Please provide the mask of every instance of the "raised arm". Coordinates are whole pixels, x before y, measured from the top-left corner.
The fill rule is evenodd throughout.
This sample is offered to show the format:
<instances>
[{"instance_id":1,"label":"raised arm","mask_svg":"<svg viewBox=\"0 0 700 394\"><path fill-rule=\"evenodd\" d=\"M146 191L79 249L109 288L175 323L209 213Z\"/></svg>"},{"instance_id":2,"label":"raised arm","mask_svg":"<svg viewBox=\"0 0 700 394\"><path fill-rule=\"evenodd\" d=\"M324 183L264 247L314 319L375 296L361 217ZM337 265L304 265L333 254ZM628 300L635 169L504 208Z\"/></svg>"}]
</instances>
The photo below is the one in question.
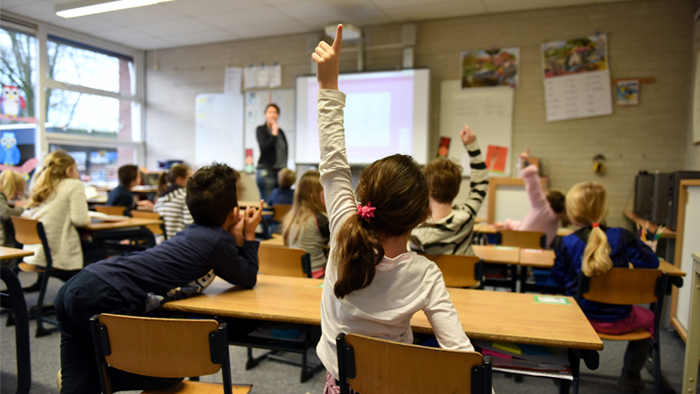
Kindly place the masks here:
<instances>
[{"instance_id":1,"label":"raised arm","mask_svg":"<svg viewBox=\"0 0 700 394\"><path fill-rule=\"evenodd\" d=\"M345 147L343 117L343 108L345 104L345 94L338 91L339 54L342 43L342 25L338 25L336 39L332 47L324 42L320 43L311 57L317 66L317 78L320 88L318 96L318 121L321 161L319 168L321 176L320 180L324 188L326 199L326 206L330 223L331 243L333 243L333 236L346 217L356 211L355 202L351 182L351 173L347 158Z\"/></svg>"},{"instance_id":2,"label":"raised arm","mask_svg":"<svg viewBox=\"0 0 700 394\"><path fill-rule=\"evenodd\" d=\"M539 209L549 204L542 188L541 180L538 173L538 167L529 163L529 149L519 154L519 159L523 168L520 174L525 183L525 186L530 202L532 209Z\"/></svg>"},{"instance_id":3,"label":"raised arm","mask_svg":"<svg viewBox=\"0 0 700 394\"><path fill-rule=\"evenodd\" d=\"M457 207L468 212L473 216L476 216L486 196L489 185L489 178L488 171L478 144L476 140L476 136L467 125L464 125L460 135L462 141L470 159L470 172L471 176L470 183L470 192L465 203Z\"/></svg>"}]
</instances>

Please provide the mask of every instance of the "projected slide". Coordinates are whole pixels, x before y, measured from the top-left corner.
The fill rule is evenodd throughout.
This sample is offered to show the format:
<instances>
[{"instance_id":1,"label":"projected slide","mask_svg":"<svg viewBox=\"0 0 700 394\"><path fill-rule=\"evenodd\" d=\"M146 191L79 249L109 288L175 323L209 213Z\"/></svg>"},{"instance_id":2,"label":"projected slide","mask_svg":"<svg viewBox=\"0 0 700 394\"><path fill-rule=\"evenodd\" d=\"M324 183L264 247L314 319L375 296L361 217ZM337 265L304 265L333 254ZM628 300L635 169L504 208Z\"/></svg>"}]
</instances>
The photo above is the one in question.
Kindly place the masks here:
<instances>
[{"instance_id":1,"label":"projected slide","mask_svg":"<svg viewBox=\"0 0 700 394\"><path fill-rule=\"evenodd\" d=\"M339 88L346 94L345 119L346 151L351 164L368 164L378 159L397 153L412 155L418 162L425 163L427 157L428 87L428 70L406 70L400 71L348 74L339 76ZM298 163L318 163L320 159L317 122L317 100L318 84L315 77L298 77L297 82L297 152L296 159Z\"/></svg>"}]
</instances>

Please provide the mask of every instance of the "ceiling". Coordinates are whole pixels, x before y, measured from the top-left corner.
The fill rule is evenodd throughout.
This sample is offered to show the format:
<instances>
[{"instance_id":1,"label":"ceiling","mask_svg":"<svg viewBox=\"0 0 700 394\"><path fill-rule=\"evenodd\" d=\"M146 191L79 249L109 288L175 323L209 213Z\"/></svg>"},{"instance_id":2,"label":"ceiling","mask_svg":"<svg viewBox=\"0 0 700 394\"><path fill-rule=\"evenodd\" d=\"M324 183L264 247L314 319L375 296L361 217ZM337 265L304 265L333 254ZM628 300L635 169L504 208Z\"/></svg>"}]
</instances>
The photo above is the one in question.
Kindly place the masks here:
<instances>
[{"instance_id":1,"label":"ceiling","mask_svg":"<svg viewBox=\"0 0 700 394\"><path fill-rule=\"evenodd\" d=\"M439 18L600 3L618 2L622 0L178 0L167 3L70 19L65 19L55 15L55 5L75 2L77 0L0 0L0 10L9 12L140 49L147 50L316 31L322 30L327 23L339 21L363 26Z\"/></svg>"}]
</instances>

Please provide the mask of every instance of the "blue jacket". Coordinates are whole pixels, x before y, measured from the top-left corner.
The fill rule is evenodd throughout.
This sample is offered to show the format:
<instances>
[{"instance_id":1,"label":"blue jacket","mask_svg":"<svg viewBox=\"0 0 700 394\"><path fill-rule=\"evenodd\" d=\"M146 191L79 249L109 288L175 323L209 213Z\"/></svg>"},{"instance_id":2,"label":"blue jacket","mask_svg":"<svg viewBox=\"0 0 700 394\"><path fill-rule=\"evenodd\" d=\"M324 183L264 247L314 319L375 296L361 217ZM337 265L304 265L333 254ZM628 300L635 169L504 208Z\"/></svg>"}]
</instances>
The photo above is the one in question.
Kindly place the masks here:
<instances>
[{"instance_id":1,"label":"blue jacket","mask_svg":"<svg viewBox=\"0 0 700 394\"><path fill-rule=\"evenodd\" d=\"M554 266L552 270L552 277L556 282L565 287L567 295L574 296L577 290L578 275L581 269L582 259L588 238L592 227L584 227L574 233L555 241L555 250L556 256ZM628 267L629 262L636 268L658 268L659 260L655 253L634 234L622 228L609 228L601 225L602 230L606 233L611 250L610 256L614 267ZM614 322L622 320L630 314L632 307L628 305L619 305L599 303L583 299L580 306L586 316L590 319L607 322Z\"/></svg>"},{"instance_id":2,"label":"blue jacket","mask_svg":"<svg viewBox=\"0 0 700 394\"><path fill-rule=\"evenodd\" d=\"M273 189L268 198L267 204L271 206L278 205L293 205L294 191L293 189L289 188L278 187L278 188Z\"/></svg>"}]
</instances>

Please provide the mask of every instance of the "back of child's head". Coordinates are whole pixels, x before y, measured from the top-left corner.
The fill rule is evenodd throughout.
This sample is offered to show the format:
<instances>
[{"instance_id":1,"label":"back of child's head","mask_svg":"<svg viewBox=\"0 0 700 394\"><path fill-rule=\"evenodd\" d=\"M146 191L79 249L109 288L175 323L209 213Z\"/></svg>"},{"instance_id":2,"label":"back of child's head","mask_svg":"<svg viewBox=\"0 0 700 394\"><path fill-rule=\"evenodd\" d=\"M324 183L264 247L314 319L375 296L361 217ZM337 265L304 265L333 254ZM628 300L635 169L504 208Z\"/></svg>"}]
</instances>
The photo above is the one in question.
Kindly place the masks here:
<instances>
[{"instance_id":1,"label":"back of child's head","mask_svg":"<svg viewBox=\"0 0 700 394\"><path fill-rule=\"evenodd\" d=\"M168 188L168 184L172 184L176 182L178 178L183 178L187 179L191 169L188 165L184 164L177 164L170 167L168 171L163 173L159 178L158 185L158 191L159 195L165 192Z\"/></svg>"},{"instance_id":2,"label":"back of child's head","mask_svg":"<svg viewBox=\"0 0 700 394\"><path fill-rule=\"evenodd\" d=\"M37 206L44 202L51 194L55 189L59 182L69 177L67 173L70 167L76 164L74 159L65 150L57 150L48 154L45 158L43 163L44 167L38 177L33 187L27 207Z\"/></svg>"},{"instance_id":3,"label":"back of child's head","mask_svg":"<svg viewBox=\"0 0 700 394\"><path fill-rule=\"evenodd\" d=\"M321 198L321 194L323 187L320 182L320 175L319 171L313 170L309 170L302 175L295 191L292 209L287 214L284 219L282 227L283 229L282 235L285 242L289 243L289 236L293 227L298 226L303 228L306 220L310 216L320 212L326 212L326 208ZM302 231L295 231L297 238Z\"/></svg>"},{"instance_id":4,"label":"back of child's head","mask_svg":"<svg viewBox=\"0 0 700 394\"><path fill-rule=\"evenodd\" d=\"M186 203L196 224L207 226L221 227L225 223L229 213L238 206L236 190L236 183L240 177L238 173L227 165L222 163L214 163L210 166L202 167L191 176L187 183L187 190Z\"/></svg>"},{"instance_id":5,"label":"back of child's head","mask_svg":"<svg viewBox=\"0 0 700 394\"><path fill-rule=\"evenodd\" d=\"M135 165L124 165L118 168L118 176L119 184L124 187L128 187L132 182L138 179L138 167Z\"/></svg>"},{"instance_id":6,"label":"back of child's head","mask_svg":"<svg viewBox=\"0 0 700 394\"><path fill-rule=\"evenodd\" d=\"M4 170L0 175L0 191L4 194L6 198L10 200L23 195L25 187L25 181L22 175L14 171L10 170Z\"/></svg>"},{"instance_id":7,"label":"back of child's head","mask_svg":"<svg viewBox=\"0 0 700 394\"><path fill-rule=\"evenodd\" d=\"M558 190L553 189L546 192L546 198L550 206L557 216L561 222L561 226L567 226L571 223L566 212L566 197L564 193Z\"/></svg>"},{"instance_id":8,"label":"back of child's head","mask_svg":"<svg viewBox=\"0 0 700 394\"><path fill-rule=\"evenodd\" d=\"M423 167L423 173L427 181L430 195L433 199L439 203L451 203L456 197L459 192L460 186L462 179L462 167L448 159L438 159Z\"/></svg>"},{"instance_id":9,"label":"back of child's head","mask_svg":"<svg viewBox=\"0 0 700 394\"><path fill-rule=\"evenodd\" d=\"M566 210L569 217L576 226L583 227L592 226L582 260L582 270L587 277L604 274L612 268L612 261L610 257L611 250L606 234L599 226L606 218L608 211L607 193L604 186L596 182L584 182L575 185L570 189L566 197Z\"/></svg>"},{"instance_id":10,"label":"back of child's head","mask_svg":"<svg viewBox=\"0 0 700 394\"><path fill-rule=\"evenodd\" d=\"M278 173L278 182L281 188L290 188L296 181L296 173L288 168L282 168Z\"/></svg>"},{"instance_id":11,"label":"back of child's head","mask_svg":"<svg viewBox=\"0 0 700 394\"><path fill-rule=\"evenodd\" d=\"M405 235L426 219L429 213L429 199L428 184L425 177L416 163L409 155L393 155L375 162L363 170L356 192L356 200L365 212L375 209L371 214L360 215L358 206L358 214L351 215L343 224L341 229L337 232L336 251L338 278L334 288L335 295L339 298L370 285L375 275L375 266L385 257L382 241L389 237Z\"/></svg>"}]
</instances>

